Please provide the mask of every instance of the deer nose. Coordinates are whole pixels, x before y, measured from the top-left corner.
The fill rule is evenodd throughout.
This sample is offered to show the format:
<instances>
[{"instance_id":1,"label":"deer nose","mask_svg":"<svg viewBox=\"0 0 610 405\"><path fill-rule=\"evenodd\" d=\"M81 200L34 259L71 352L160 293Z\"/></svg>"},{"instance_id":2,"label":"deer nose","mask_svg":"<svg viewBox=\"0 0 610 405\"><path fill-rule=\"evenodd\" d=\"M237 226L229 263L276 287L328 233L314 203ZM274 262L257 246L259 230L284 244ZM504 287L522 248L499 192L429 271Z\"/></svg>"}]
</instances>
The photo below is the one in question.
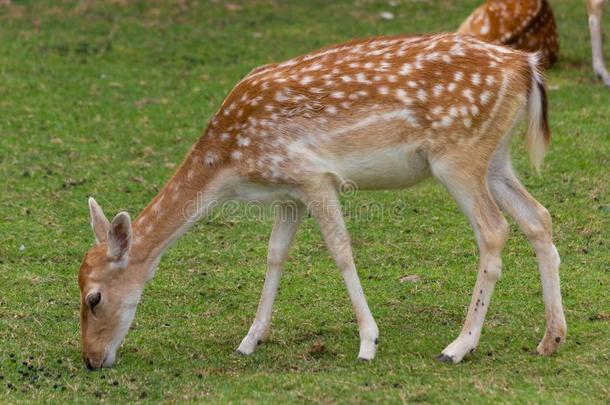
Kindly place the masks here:
<instances>
[{"instance_id":1,"label":"deer nose","mask_svg":"<svg viewBox=\"0 0 610 405\"><path fill-rule=\"evenodd\" d=\"M85 357L84 362L87 369L91 371L95 370L96 368L93 366L89 357Z\"/></svg>"},{"instance_id":2,"label":"deer nose","mask_svg":"<svg viewBox=\"0 0 610 405\"><path fill-rule=\"evenodd\" d=\"M84 361L85 365L88 370L94 370L94 368L91 363L89 358L87 356Z\"/></svg>"}]
</instances>

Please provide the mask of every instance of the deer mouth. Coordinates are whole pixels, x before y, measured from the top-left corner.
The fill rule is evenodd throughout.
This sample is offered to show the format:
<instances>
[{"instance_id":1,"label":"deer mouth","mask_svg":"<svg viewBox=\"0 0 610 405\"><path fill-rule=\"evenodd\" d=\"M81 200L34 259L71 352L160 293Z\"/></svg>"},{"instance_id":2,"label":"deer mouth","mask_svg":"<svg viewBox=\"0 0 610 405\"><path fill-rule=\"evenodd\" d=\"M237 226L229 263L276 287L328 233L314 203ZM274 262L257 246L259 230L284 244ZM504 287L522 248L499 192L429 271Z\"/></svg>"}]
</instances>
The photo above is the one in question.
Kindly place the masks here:
<instances>
[{"instance_id":1,"label":"deer mouth","mask_svg":"<svg viewBox=\"0 0 610 405\"><path fill-rule=\"evenodd\" d=\"M90 355L84 354L83 359L84 364L87 370L92 371L98 370L102 368L106 368L111 367L114 362L114 356L108 356L108 351L109 350L105 349L103 355L99 357L94 355Z\"/></svg>"},{"instance_id":2,"label":"deer mouth","mask_svg":"<svg viewBox=\"0 0 610 405\"><path fill-rule=\"evenodd\" d=\"M84 359L84 363L87 370L92 371L100 369L104 366L105 359L101 361L93 360L92 361L91 357L85 356Z\"/></svg>"}]
</instances>

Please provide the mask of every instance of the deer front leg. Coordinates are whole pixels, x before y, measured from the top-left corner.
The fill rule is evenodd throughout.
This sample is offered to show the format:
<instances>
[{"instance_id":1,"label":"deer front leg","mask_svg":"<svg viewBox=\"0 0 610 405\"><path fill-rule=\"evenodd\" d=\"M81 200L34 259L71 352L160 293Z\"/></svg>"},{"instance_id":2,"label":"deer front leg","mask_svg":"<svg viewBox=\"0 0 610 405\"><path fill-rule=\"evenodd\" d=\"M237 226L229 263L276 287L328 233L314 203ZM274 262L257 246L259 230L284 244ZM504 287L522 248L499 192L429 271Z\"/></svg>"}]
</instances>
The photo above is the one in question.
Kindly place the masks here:
<instances>
[{"instance_id":1,"label":"deer front leg","mask_svg":"<svg viewBox=\"0 0 610 405\"><path fill-rule=\"evenodd\" d=\"M276 296L283 267L304 211L304 207L298 203L282 203L277 206L275 223L270 237L267 261L268 268L256 315L252 325L236 351L245 355L253 354L256 348L268 335L272 316L273 306Z\"/></svg>"},{"instance_id":2,"label":"deer front leg","mask_svg":"<svg viewBox=\"0 0 610 405\"><path fill-rule=\"evenodd\" d=\"M589 26L591 38L592 55L594 72L604 81L605 85L610 86L610 75L606 68L603 57L602 34L601 21L603 8L606 0L587 0L587 6L589 17Z\"/></svg>"},{"instance_id":3,"label":"deer front leg","mask_svg":"<svg viewBox=\"0 0 610 405\"><path fill-rule=\"evenodd\" d=\"M479 342L486 313L489 306L496 282L501 277L501 259L500 254L508 233L508 226L505 220L491 195L486 182L476 177L465 178L456 170L457 175L448 173L440 179L450 191L462 209L468 217L476 235L479 248L480 258L477 279L465 321L459 336L449 345L442 352L437 358L439 361L458 363L469 353L475 350Z\"/></svg>"},{"instance_id":4,"label":"deer front leg","mask_svg":"<svg viewBox=\"0 0 610 405\"><path fill-rule=\"evenodd\" d=\"M360 338L360 347L358 358L362 360L372 360L375 356L378 339L378 328L368 306L356 269L352 253L350 238L344 222L340 204L336 190L331 182L322 181L320 185L307 191L305 201L309 210L316 219L319 224L327 246L342 275L357 318Z\"/></svg>"}]
</instances>

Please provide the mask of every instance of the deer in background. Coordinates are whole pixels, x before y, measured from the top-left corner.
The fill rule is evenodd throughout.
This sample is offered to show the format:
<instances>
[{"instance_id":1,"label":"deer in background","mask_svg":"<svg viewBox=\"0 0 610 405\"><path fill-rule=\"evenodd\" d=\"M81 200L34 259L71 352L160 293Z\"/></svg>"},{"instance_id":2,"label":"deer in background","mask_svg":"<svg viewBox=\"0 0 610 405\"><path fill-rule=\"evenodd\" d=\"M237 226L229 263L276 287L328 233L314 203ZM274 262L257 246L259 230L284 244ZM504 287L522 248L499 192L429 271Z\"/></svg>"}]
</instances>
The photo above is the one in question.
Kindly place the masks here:
<instances>
[{"instance_id":1,"label":"deer in background","mask_svg":"<svg viewBox=\"0 0 610 405\"><path fill-rule=\"evenodd\" d=\"M522 50L530 52L540 51L543 56L543 66L548 68L556 61L559 50L558 36L553 12L547 0L488 0L476 10L462 23L457 33L472 35L493 43L509 46Z\"/></svg>"},{"instance_id":2,"label":"deer in background","mask_svg":"<svg viewBox=\"0 0 610 405\"><path fill-rule=\"evenodd\" d=\"M339 204L339 185L347 180L361 189L394 189L408 187L432 176L447 188L472 225L480 253L477 280L460 335L440 353L438 360L457 363L477 347L494 288L501 274L501 252L509 231L501 209L515 219L534 247L540 272L546 312L546 331L536 350L545 356L554 352L567 335L559 283L559 255L552 241L550 214L525 190L512 169L510 154L512 130L526 112L528 116L527 143L530 158L536 169L540 166L551 136L547 120L547 98L536 55L494 45L466 36L443 34L430 36L373 38L337 45L280 63L258 67L234 87L175 173L134 222L126 212L121 212L110 222L92 197L88 203L96 243L86 254L80 268L82 357L89 370L114 365L117 350L131 325L146 282L152 278L163 253L197 221L227 200L273 202L280 205L269 243L266 274L262 294L253 324L237 349L239 353L250 355L269 334L272 312L283 266L303 215L308 211L318 222L326 244L341 273L356 315L360 338L359 359L372 360L376 353L379 333L357 274L349 236Z\"/></svg>"},{"instance_id":3,"label":"deer in background","mask_svg":"<svg viewBox=\"0 0 610 405\"><path fill-rule=\"evenodd\" d=\"M556 61L559 50L558 38L554 16L548 0L488 0L476 10L462 23L457 33L472 35L493 43L510 46L519 49L532 52L539 51L543 53L543 66L548 68ZM586 0L589 19L594 72L601 78L606 85L610 87L610 77L604 63L603 57L601 23L602 9L607 0Z\"/></svg>"},{"instance_id":4,"label":"deer in background","mask_svg":"<svg viewBox=\"0 0 610 405\"><path fill-rule=\"evenodd\" d=\"M606 0L587 0L587 7L589 18L589 24L591 39L593 66L594 71L597 75L603 81L605 85L610 87L610 76L605 65L603 55L601 21L603 8L606 3Z\"/></svg>"}]
</instances>

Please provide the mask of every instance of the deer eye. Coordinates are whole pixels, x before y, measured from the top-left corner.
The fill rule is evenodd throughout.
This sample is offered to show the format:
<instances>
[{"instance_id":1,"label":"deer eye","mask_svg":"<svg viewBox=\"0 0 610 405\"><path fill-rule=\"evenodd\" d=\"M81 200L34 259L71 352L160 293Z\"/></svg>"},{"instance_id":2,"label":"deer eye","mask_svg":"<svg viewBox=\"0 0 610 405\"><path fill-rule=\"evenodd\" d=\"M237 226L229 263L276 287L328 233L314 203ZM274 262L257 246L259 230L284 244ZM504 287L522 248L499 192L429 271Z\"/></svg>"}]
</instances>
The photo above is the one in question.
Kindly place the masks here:
<instances>
[{"instance_id":1,"label":"deer eye","mask_svg":"<svg viewBox=\"0 0 610 405\"><path fill-rule=\"evenodd\" d=\"M101 293L99 292L95 292L97 293L92 293L87 296L86 298L86 302L89 307L94 314L95 314L95 312L94 308L100 303L101 299Z\"/></svg>"}]
</instances>

